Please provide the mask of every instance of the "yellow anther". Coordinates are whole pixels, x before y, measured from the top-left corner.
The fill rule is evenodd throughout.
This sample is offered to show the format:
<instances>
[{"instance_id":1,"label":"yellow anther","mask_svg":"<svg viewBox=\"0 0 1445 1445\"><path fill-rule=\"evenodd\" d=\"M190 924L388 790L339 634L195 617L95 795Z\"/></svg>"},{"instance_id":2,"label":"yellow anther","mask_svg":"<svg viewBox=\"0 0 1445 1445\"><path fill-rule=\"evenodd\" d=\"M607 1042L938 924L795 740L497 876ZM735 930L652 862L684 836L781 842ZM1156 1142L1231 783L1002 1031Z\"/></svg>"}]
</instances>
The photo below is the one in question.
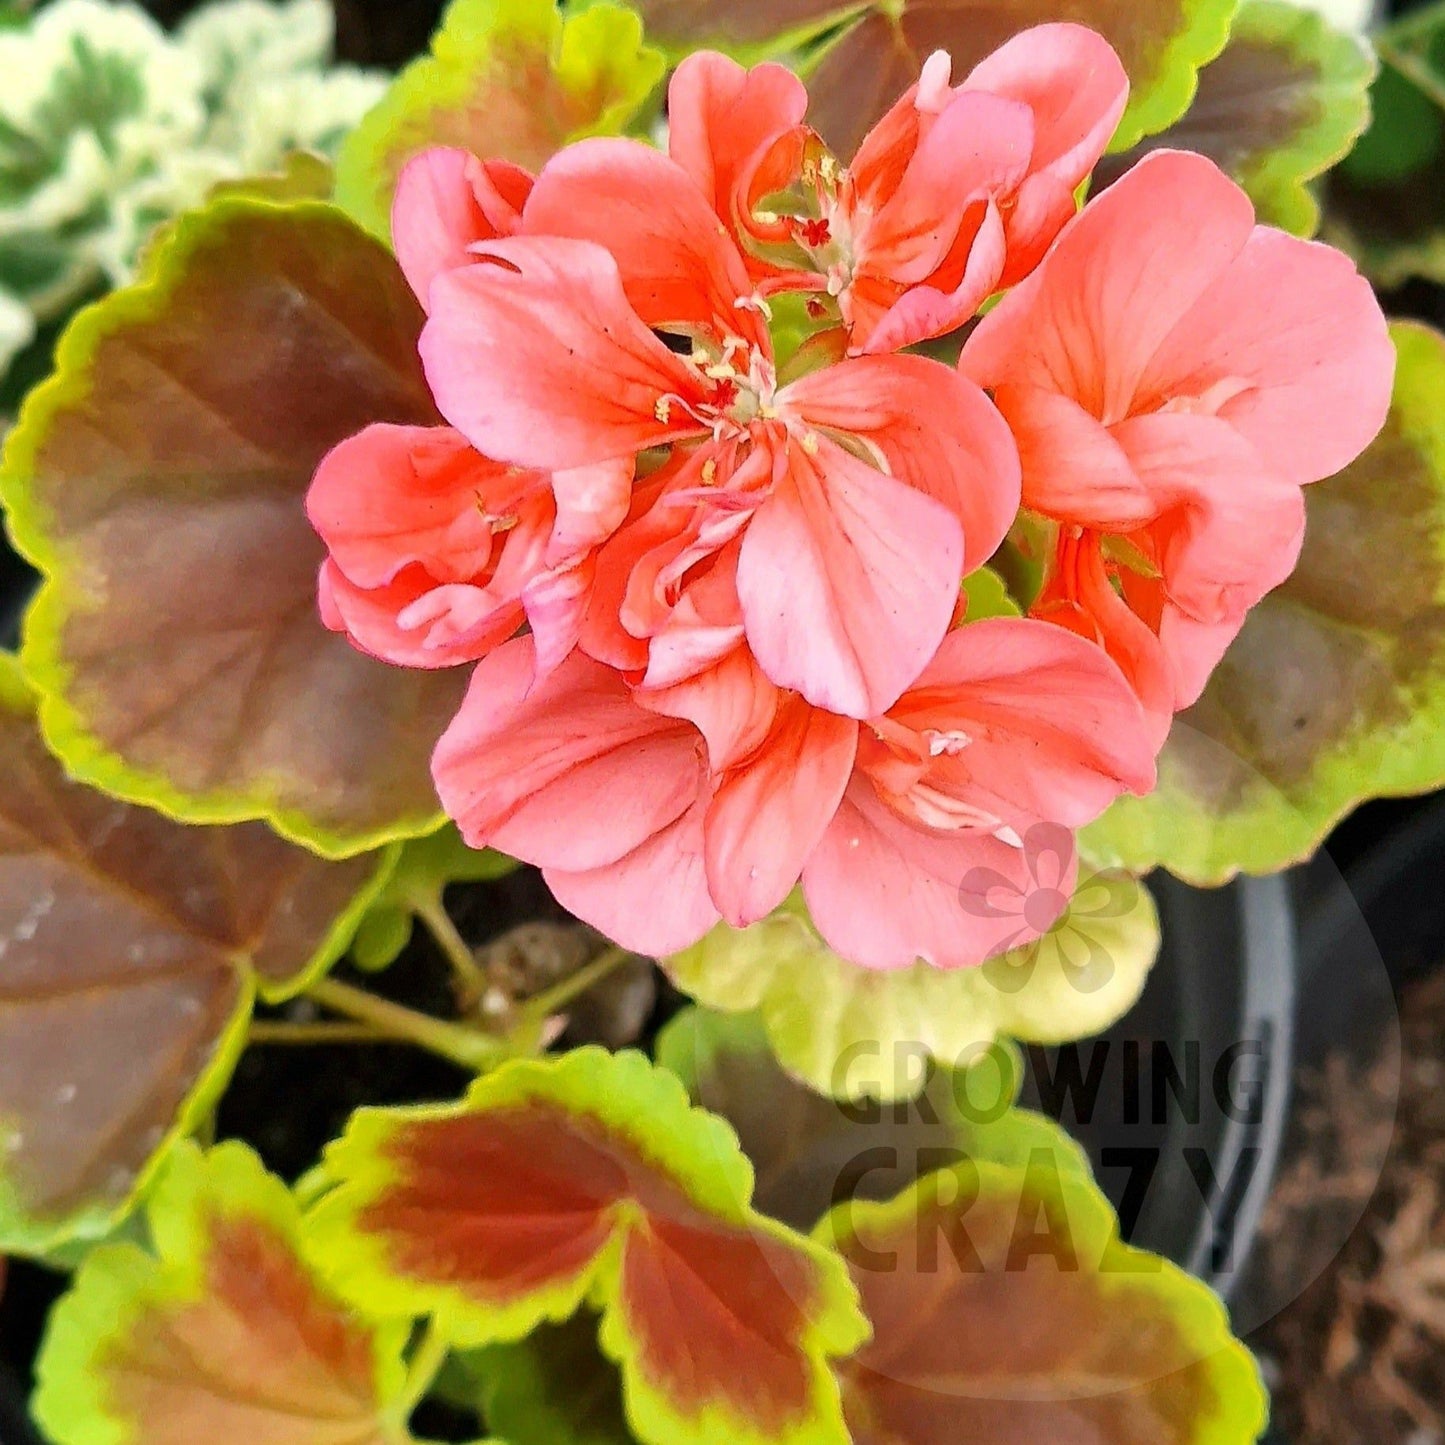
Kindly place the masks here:
<instances>
[{"instance_id":1,"label":"yellow anther","mask_svg":"<svg viewBox=\"0 0 1445 1445\"><path fill-rule=\"evenodd\" d=\"M703 368L703 374L710 379L717 380L738 380L740 375L734 367L727 361L720 361Z\"/></svg>"},{"instance_id":2,"label":"yellow anther","mask_svg":"<svg viewBox=\"0 0 1445 1445\"><path fill-rule=\"evenodd\" d=\"M777 212L767 209L758 208L753 211L753 215L756 220L765 225L776 225L781 218Z\"/></svg>"},{"instance_id":3,"label":"yellow anther","mask_svg":"<svg viewBox=\"0 0 1445 1445\"><path fill-rule=\"evenodd\" d=\"M814 432L810 431L803 434L801 441L802 449L810 456L816 456L819 450L819 442L818 435Z\"/></svg>"},{"instance_id":4,"label":"yellow anther","mask_svg":"<svg viewBox=\"0 0 1445 1445\"><path fill-rule=\"evenodd\" d=\"M496 533L505 533L515 528L519 523L519 518L515 513L489 519L492 531Z\"/></svg>"},{"instance_id":5,"label":"yellow anther","mask_svg":"<svg viewBox=\"0 0 1445 1445\"><path fill-rule=\"evenodd\" d=\"M830 154L823 156L819 163L819 169L823 180L829 187L835 187L840 179L842 172L838 162L834 156Z\"/></svg>"},{"instance_id":6,"label":"yellow anther","mask_svg":"<svg viewBox=\"0 0 1445 1445\"><path fill-rule=\"evenodd\" d=\"M713 458L709 458L704 461L701 470L701 481L704 486L711 486L715 483L717 474L717 461Z\"/></svg>"},{"instance_id":7,"label":"yellow anther","mask_svg":"<svg viewBox=\"0 0 1445 1445\"><path fill-rule=\"evenodd\" d=\"M666 396L660 396L657 401L654 408L654 414L657 421L665 425L669 422L671 407L671 399Z\"/></svg>"}]
</instances>

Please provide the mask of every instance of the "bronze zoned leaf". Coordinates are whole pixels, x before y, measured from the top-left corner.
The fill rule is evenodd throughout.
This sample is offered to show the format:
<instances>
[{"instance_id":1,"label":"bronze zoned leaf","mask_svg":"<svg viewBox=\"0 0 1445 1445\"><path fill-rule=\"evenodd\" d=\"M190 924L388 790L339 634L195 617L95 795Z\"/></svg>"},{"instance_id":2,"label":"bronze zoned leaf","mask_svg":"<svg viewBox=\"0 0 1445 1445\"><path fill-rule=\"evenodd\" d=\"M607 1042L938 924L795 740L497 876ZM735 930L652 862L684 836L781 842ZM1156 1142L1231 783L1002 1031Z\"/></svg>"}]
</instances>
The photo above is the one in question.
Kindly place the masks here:
<instances>
[{"instance_id":1,"label":"bronze zoned leaf","mask_svg":"<svg viewBox=\"0 0 1445 1445\"><path fill-rule=\"evenodd\" d=\"M386 875L375 854L332 864L278 838L261 823L193 829L68 781L35 732L31 698L12 657L0 653L0 1249L39 1254L69 1239L101 1235L123 1212L169 1142L203 1116L224 1084L243 1041L253 995L288 996L339 956Z\"/></svg>"},{"instance_id":2,"label":"bronze zoned leaf","mask_svg":"<svg viewBox=\"0 0 1445 1445\"><path fill-rule=\"evenodd\" d=\"M23 659L41 694L41 728L73 776L196 823L261 819L318 851L337 857L433 828L441 821L428 770L429 752L459 700L463 677L398 670L361 655L318 620L314 581L324 551L303 513L303 498L317 462L333 444L373 421L426 424L436 419L415 350L422 314L388 252L330 205L230 198L184 218L154 253L143 281L83 313L60 344L57 376L33 394L7 447L0 482L15 540L46 576L26 629Z\"/></svg>"}]
</instances>

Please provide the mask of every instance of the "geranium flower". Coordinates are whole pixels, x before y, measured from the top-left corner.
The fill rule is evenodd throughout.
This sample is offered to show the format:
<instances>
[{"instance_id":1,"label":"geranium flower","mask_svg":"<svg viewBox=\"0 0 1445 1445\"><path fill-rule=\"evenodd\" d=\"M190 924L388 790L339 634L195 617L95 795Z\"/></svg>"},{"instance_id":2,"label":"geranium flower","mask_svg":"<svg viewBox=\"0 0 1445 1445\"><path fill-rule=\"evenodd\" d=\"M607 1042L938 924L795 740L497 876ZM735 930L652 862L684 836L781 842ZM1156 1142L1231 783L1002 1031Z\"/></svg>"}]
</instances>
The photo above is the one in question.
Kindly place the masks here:
<instances>
[{"instance_id":1,"label":"geranium flower","mask_svg":"<svg viewBox=\"0 0 1445 1445\"><path fill-rule=\"evenodd\" d=\"M1135 684L1162 738L1174 711L1193 703L1251 607L1293 570L1304 531L1303 485L1333 474L1354 460L1384 425L1395 355L1374 293L1342 253L1256 224L1249 198L1208 160L1185 152L1158 152L1144 160L1071 222L1040 267L981 321L964 348L959 368L993 393L1021 446L1024 507L1057 525L1042 529L1049 568L1034 611L1103 644Z\"/></svg>"},{"instance_id":2,"label":"geranium flower","mask_svg":"<svg viewBox=\"0 0 1445 1445\"><path fill-rule=\"evenodd\" d=\"M863 357L832 364L780 385L766 315L738 249L719 224L708 196L675 161L636 141L597 139L562 150L539 174L522 211L520 235L470 243L474 263L433 275L420 350L441 413L482 453L527 470L552 473L655 454L667 460L649 492L661 509L648 518L662 603L622 630L645 641L672 616L689 626L695 589L717 570L748 646L771 681L837 713L861 718L884 712L926 665L953 619L960 579L997 549L1018 510L1017 460L1007 428L980 390L940 363L916 357Z\"/></svg>"},{"instance_id":3,"label":"geranium flower","mask_svg":"<svg viewBox=\"0 0 1445 1445\"><path fill-rule=\"evenodd\" d=\"M535 638L538 664L543 672L563 659L578 642L595 574L594 549L627 515L633 472L627 459L557 474L521 470L480 455L453 429L378 425L343 442L323 459L307 496L308 516L329 547L318 584L324 623L346 634L360 649L401 666L443 667L476 660L528 623Z\"/></svg>"},{"instance_id":4,"label":"geranium flower","mask_svg":"<svg viewBox=\"0 0 1445 1445\"><path fill-rule=\"evenodd\" d=\"M1074 26L1047 26L1019 38L955 89L939 56L843 171L805 127L803 87L783 70L694 56L672 85L670 156L635 141L596 139L565 148L536 175L446 149L423 154L402 175L393 222L399 260L427 314L420 355L445 427L371 427L324 460L308 503L331 552L321 578L323 616L364 648L413 666L483 659L433 762L440 797L467 837L540 865L562 903L630 948L661 954L689 946L720 918L744 927L777 908L799 883L821 933L841 955L872 968L974 965L1005 944L989 889L1029 900L1009 946L1041 936L1069 897L1074 857L1046 890L1031 887L1029 839L1082 827L1124 790L1147 791L1172 711L1195 695L1249 606L1291 568L1302 524L1301 486L1349 462L1384 421L1393 355L1374 298L1342 256L1257 227L1245 196L1203 158L1160 152L1073 218L1075 188L1098 156L1124 103L1123 74L1107 45ZM1047 560L1034 617L964 622L960 583L1009 537ZM1019 281L968 339L959 368L885 349L961 326L990 292ZM787 327L806 313L812 334L780 346L769 301L793 288Z\"/></svg>"},{"instance_id":5,"label":"geranium flower","mask_svg":"<svg viewBox=\"0 0 1445 1445\"><path fill-rule=\"evenodd\" d=\"M577 653L535 688L529 639L510 641L478 666L464 706L437 749L433 771L443 804L473 846L491 845L541 866L559 902L628 947L659 955L690 945L721 918L743 927L778 907L799 880L819 931L842 956L874 969L903 967L921 958L944 968L977 964L998 944L998 924L971 907L964 881L981 867L1026 889L1030 873L1021 838L1044 817L1073 828L1091 820L1121 792L1152 787L1153 767L1142 710L1117 668L1100 650L1060 629L1026 619L996 618L950 632L934 659L888 712L863 723L811 707L799 695L774 688L738 653L713 680L714 709L705 730L643 706L621 673ZM1035 909L1027 925L1044 932L1055 920Z\"/></svg>"},{"instance_id":6,"label":"geranium flower","mask_svg":"<svg viewBox=\"0 0 1445 1445\"><path fill-rule=\"evenodd\" d=\"M484 161L461 148L433 147L412 158L399 176L392 209L393 242L399 265L424 309L429 309L430 284L436 275L473 261L469 248L475 243L515 234L521 227L521 213L533 184L533 176L521 167L498 159Z\"/></svg>"},{"instance_id":7,"label":"geranium flower","mask_svg":"<svg viewBox=\"0 0 1445 1445\"><path fill-rule=\"evenodd\" d=\"M450 427L372 426L339 444L322 460L307 497L308 516L329 549L318 580L322 620L364 651L401 666L445 667L476 660L527 624L535 637L538 668L544 672L565 657L578 641L594 578L593 550L625 519L631 502L632 468L629 458L558 474L522 469L490 459ZM435 276L472 261L470 245L515 233L534 178L504 160L483 162L461 149L435 147L409 162L399 180L394 211L394 241L400 267L425 310Z\"/></svg>"},{"instance_id":8,"label":"geranium flower","mask_svg":"<svg viewBox=\"0 0 1445 1445\"><path fill-rule=\"evenodd\" d=\"M1128 80L1121 63L1103 37L1079 25L1049 23L1018 34L952 88L948 53L932 54L919 79L871 131L846 169L802 121L808 98L800 81L778 65L761 65L749 72L717 53L691 55L677 70L669 91L669 152L703 189L738 241L765 293L802 288L835 296L851 352L890 352L959 327L995 291L1028 275L1076 207L1075 192L1103 154L1127 102Z\"/></svg>"}]
</instances>

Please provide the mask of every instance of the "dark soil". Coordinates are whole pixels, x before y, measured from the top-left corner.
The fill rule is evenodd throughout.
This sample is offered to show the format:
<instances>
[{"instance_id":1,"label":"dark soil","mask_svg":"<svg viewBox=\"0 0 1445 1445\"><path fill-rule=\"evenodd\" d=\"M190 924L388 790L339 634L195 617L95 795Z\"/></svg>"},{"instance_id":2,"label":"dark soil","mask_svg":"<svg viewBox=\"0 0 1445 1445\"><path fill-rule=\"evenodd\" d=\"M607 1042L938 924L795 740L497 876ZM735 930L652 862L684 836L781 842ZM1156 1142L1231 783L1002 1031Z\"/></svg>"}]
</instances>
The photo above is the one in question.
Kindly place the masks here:
<instances>
[{"instance_id":1,"label":"dark soil","mask_svg":"<svg viewBox=\"0 0 1445 1445\"><path fill-rule=\"evenodd\" d=\"M1401 1002L1403 1033L1398 1117L1394 1105L1395 1059L1381 1056L1361 1061L1338 1052L1321 1067L1301 1071L1291 1141L1258 1246L1261 1268L1280 1279L1306 1277L1312 1263L1304 1257L1321 1235L1328 1237L1330 1218L1365 1213L1331 1266L1297 1301L1257 1333L1254 1342L1274 1386L1276 1421L1289 1445L1331 1445L1368 1440L1384 1445L1439 1445L1445 1441L1445 969L1407 987ZM1371 1164L1385 1154L1383 1178Z\"/></svg>"}]
</instances>

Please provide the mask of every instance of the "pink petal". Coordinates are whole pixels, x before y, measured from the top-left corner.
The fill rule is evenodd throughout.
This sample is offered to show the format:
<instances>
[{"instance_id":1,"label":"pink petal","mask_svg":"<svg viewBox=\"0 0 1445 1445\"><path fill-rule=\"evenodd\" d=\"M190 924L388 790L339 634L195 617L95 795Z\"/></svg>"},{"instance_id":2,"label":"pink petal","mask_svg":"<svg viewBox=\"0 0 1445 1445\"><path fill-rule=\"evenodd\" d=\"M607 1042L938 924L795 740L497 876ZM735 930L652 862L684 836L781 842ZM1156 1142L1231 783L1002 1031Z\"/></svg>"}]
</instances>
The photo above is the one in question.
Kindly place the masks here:
<instances>
[{"instance_id":1,"label":"pink petal","mask_svg":"<svg viewBox=\"0 0 1445 1445\"><path fill-rule=\"evenodd\" d=\"M1069 23L1040 24L1013 37L974 68L959 88L965 91L978 90L1027 104L1034 116L1034 142L1029 173L1052 173L1072 191L1089 175L1109 144L1127 103L1130 81L1118 56L1103 37L1087 27Z\"/></svg>"},{"instance_id":2,"label":"pink petal","mask_svg":"<svg viewBox=\"0 0 1445 1445\"><path fill-rule=\"evenodd\" d=\"M959 369L981 386L1026 385L1062 392L1108 425L1135 411L1135 397L1163 341L1196 301L1209 297L1222 274L1245 247L1253 227L1253 209L1246 195L1209 160L1184 152L1158 151L1148 156L1068 223L1044 262L981 321L964 348Z\"/></svg>"},{"instance_id":3,"label":"pink petal","mask_svg":"<svg viewBox=\"0 0 1445 1445\"><path fill-rule=\"evenodd\" d=\"M862 719L885 711L930 659L952 618L961 583L963 546L959 522L935 500L857 460L827 438L818 435L815 456L795 442L787 452L788 474L755 514L742 542L737 579L748 641L763 670L777 685L798 691L818 707Z\"/></svg>"},{"instance_id":4,"label":"pink petal","mask_svg":"<svg viewBox=\"0 0 1445 1445\"><path fill-rule=\"evenodd\" d=\"M1022 917L1000 917L982 906L971 883L986 872L1000 876L1025 899L1033 887L1023 851L981 831L939 832L910 824L881 802L865 779L853 781L836 817L803 871L803 890L811 915L823 938L845 959L871 969L901 969L921 960L946 969L977 965L1001 949L1045 932L1028 929Z\"/></svg>"},{"instance_id":5,"label":"pink petal","mask_svg":"<svg viewBox=\"0 0 1445 1445\"><path fill-rule=\"evenodd\" d=\"M597 604L590 614L583 644L595 655L626 668L647 667L646 686L665 685L700 670L736 645L741 633L741 617L736 596L736 537L747 524L753 508L752 491L770 486L774 452L766 445L753 446L738 465L739 446L704 444L695 451L676 455L664 480L648 488L649 502L600 554ZM648 647L634 651L628 639L648 640ZM703 485L706 469L712 469L716 485Z\"/></svg>"},{"instance_id":6,"label":"pink petal","mask_svg":"<svg viewBox=\"0 0 1445 1445\"><path fill-rule=\"evenodd\" d=\"M860 144L848 169L857 197L871 211L878 210L897 189L926 127L934 122L937 112L931 109L926 113L919 108L919 87L916 83L905 92L871 129ZM952 69L946 54L943 59L946 69ZM949 78L946 72L943 77L945 87Z\"/></svg>"},{"instance_id":7,"label":"pink petal","mask_svg":"<svg viewBox=\"0 0 1445 1445\"><path fill-rule=\"evenodd\" d=\"M732 544L748 523L751 513L748 509L727 510L679 505L676 493L664 497L657 511L674 511L679 527L636 560L620 612L624 626L635 635L653 637L663 631L676 611L678 589L690 585L694 569L705 567ZM662 681L661 673L650 678L652 682ZM760 459L766 463L770 458L763 452Z\"/></svg>"},{"instance_id":8,"label":"pink petal","mask_svg":"<svg viewBox=\"0 0 1445 1445\"><path fill-rule=\"evenodd\" d=\"M651 636L643 686L650 688L667 687L697 675L737 649L744 640L744 625L736 585L738 546L730 543L703 574L690 581L668 617Z\"/></svg>"},{"instance_id":9,"label":"pink petal","mask_svg":"<svg viewBox=\"0 0 1445 1445\"><path fill-rule=\"evenodd\" d=\"M622 947L656 958L677 952L699 941L718 921L719 915L709 896L702 853L702 807L700 803L616 861L589 871L544 870L544 877L558 901L575 916L592 925Z\"/></svg>"},{"instance_id":10,"label":"pink petal","mask_svg":"<svg viewBox=\"0 0 1445 1445\"><path fill-rule=\"evenodd\" d=\"M739 194L761 154L786 132L802 123L809 102L804 84L786 67L771 62L747 69L717 52L705 51L686 56L674 73L668 91L668 145L670 157L685 170L730 230L737 224Z\"/></svg>"},{"instance_id":11,"label":"pink petal","mask_svg":"<svg viewBox=\"0 0 1445 1445\"><path fill-rule=\"evenodd\" d=\"M457 583L442 588L420 567L407 567L394 580L375 588L356 587L330 559L323 563L318 586L322 620L333 631L344 632L357 648L393 665L424 668L443 668L477 660L516 632L523 620L522 608L515 603L499 603L479 588Z\"/></svg>"},{"instance_id":12,"label":"pink petal","mask_svg":"<svg viewBox=\"0 0 1445 1445\"><path fill-rule=\"evenodd\" d=\"M398 262L417 297L427 309L431 282L437 274L472 263L471 245L515 233L520 227L520 211L533 181L529 173L503 160L483 162L465 150L435 146L408 161L399 176L392 209L392 235Z\"/></svg>"},{"instance_id":13,"label":"pink petal","mask_svg":"<svg viewBox=\"0 0 1445 1445\"><path fill-rule=\"evenodd\" d=\"M1293 482L1279 479L1231 425L1217 417L1165 413L1131 419L1114 428L1114 436L1136 475L1155 496L1172 498L1170 509L1151 528L1168 597L1201 623L1237 619L1292 573L1304 536L1305 515L1303 493Z\"/></svg>"},{"instance_id":14,"label":"pink petal","mask_svg":"<svg viewBox=\"0 0 1445 1445\"><path fill-rule=\"evenodd\" d=\"M703 735L707 744L709 766L715 774L735 766L763 744L774 724L786 695L766 678L746 648L737 645L718 658L710 666L668 686L638 688L634 695L640 705L665 715L690 721Z\"/></svg>"},{"instance_id":15,"label":"pink petal","mask_svg":"<svg viewBox=\"0 0 1445 1445\"><path fill-rule=\"evenodd\" d=\"M488 566L496 543L492 524L477 501L491 495L504 510L522 489L508 468L479 454L459 433L445 427L427 428L375 424L337 445L322 459L307 495L307 516L328 547L334 562L358 587L386 585L407 565L420 562L438 580L468 581Z\"/></svg>"},{"instance_id":16,"label":"pink petal","mask_svg":"<svg viewBox=\"0 0 1445 1445\"><path fill-rule=\"evenodd\" d=\"M535 650L535 675L539 681L558 668L578 644L595 579L595 563L589 557L567 567L558 567L541 572L524 586L521 595Z\"/></svg>"},{"instance_id":17,"label":"pink petal","mask_svg":"<svg viewBox=\"0 0 1445 1445\"><path fill-rule=\"evenodd\" d=\"M977 202L955 238L954 251L938 273L897 296L890 277L862 272L840 299L850 327L849 354L887 354L953 330L974 316L982 304L1000 285L1008 254L1005 226L997 204L992 199ZM954 262L961 262L962 270L957 272Z\"/></svg>"},{"instance_id":18,"label":"pink petal","mask_svg":"<svg viewBox=\"0 0 1445 1445\"><path fill-rule=\"evenodd\" d=\"M1079 208L1075 190L1068 188L1053 175L1045 174L1027 176L1012 200L1006 221L1002 222L1005 235L1005 261L997 272L996 290L1010 290L1035 269L1065 225L1077 214Z\"/></svg>"},{"instance_id":19,"label":"pink petal","mask_svg":"<svg viewBox=\"0 0 1445 1445\"><path fill-rule=\"evenodd\" d=\"M615 261L602 247L573 239L522 237L479 246L479 263L438 276L431 288L432 310L419 344L429 383L440 410L481 452L526 467L565 470L632 456L650 447L700 432L676 397L695 405L704 397L696 377L639 319L626 300Z\"/></svg>"},{"instance_id":20,"label":"pink petal","mask_svg":"<svg viewBox=\"0 0 1445 1445\"><path fill-rule=\"evenodd\" d=\"M1177 707L1173 676L1160 638L1113 586L1102 558L1099 535L1086 533L1079 537L1066 537L1059 543L1058 554L1047 571L1044 587L1030 614L1065 628L1106 651L1136 693L1143 708L1151 752L1157 753L1167 736ZM1163 591L1156 582L1152 591ZM1158 614L1158 602L1151 611Z\"/></svg>"},{"instance_id":21,"label":"pink petal","mask_svg":"<svg viewBox=\"0 0 1445 1445\"><path fill-rule=\"evenodd\" d=\"M964 212L973 202L1013 190L1026 173L1033 141L1033 120L1027 107L989 95L956 95L922 137L892 195L878 212L862 223L857 244L858 264L904 285L925 282L947 257Z\"/></svg>"},{"instance_id":22,"label":"pink petal","mask_svg":"<svg viewBox=\"0 0 1445 1445\"><path fill-rule=\"evenodd\" d=\"M568 237L605 246L616 261L628 302L649 328L704 328L717 336L738 335L762 348L770 346L760 312L738 307L737 302L751 293L752 285L740 253L719 223L710 198L677 162L640 141L596 137L565 147L541 171L527 203L523 221L528 235Z\"/></svg>"},{"instance_id":23,"label":"pink petal","mask_svg":"<svg viewBox=\"0 0 1445 1445\"><path fill-rule=\"evenodd\" d=\"M857 221L855 277L875 276L901 288L927 286L934 295L926 312L919 310L910 326L902 326L891 312L879 329L887 329L887 345L898 348L950 330L969 318L995 287L1004 262L1003 231L984 228L980 236L993 242L987 267L971 267L957 256L955 244L970 209L1012 192L1025 175L1033 142L1033 121L1027 106L976 93L956 95L925 131L894 192L871 218ZM850 342L854 350L883 350L885 342L855 330ZM940 270L950 259L955 275Z\"/></svg>"},{"instance_id":24,"label":"pink petal","mask_svg":"<svg viewBox=\"0 0 1445 1445\"><path fill-rule=\"evenodd\" d=\"M675 476L690 467L694 453L677 447L661 469L635 483L628 514L623 525L597 550L594 589L582 630L581 646L590 656L622 671L635 672L645 668L648 660L647 639L632 635L623 627L620 616L630 580L639 559L673 529L677 519L656 506Z\"/></svg>"},{"instance_id":25,"label":"pink petal","mask_svg":"<svg viewBox=\"0 0 1445 1445\"><path fill-rule=\"evenodd\" d=\"M960 88L965 91L982 91L1028 105L1034 120L1034 139L1027 177L1020 186L1009 225L1010 255L1007 280L1016 281L1033 269L1064 222L1074 214L1074 193L1093 169L1109 144L1128 101L1129 81L1123 65L1107 41L1087 27L1066 23L1039 25L1012 38L975 68Z\"/></svg>"},{"instance_id":26,"label":"pink petal","mask_svg":"<svg viewBox=\"0 0 1445 1445\"><path fill-rule=\"evenodd\" d=\"M613 535L627 517L633 493L634 460L624 457L600 465L553 472L551 481L556 507L556 519L548 551L549 562L558 562L600 545Z\"/></svg>"},{"instance_id":27,"label":"pink petal","mask_svg":"<svg viewBox=\"0 0 1445 1445\"><path fill-rule=\"evenodd\" d=\"M742 928L766 916L788 896L839 806L852 772L857 749L858 723L812 708L795 696L784 704L769 735L753 757L723 776L707 813L705 853L710 892L726 922Z\"/></svg>"},{"instance_id":28,"label":"pink petal","mask_svg":"<svg viewBox=\"0 0 1445 1445\"><path fill-rule=\"evenodd\" d=\"M1140 409L1180 396L1206 396L1218 388L1218 413L1247 438L1276 475L1302 485L1335 474L1358 456L1383 426L1391 399L1395 354L1384 317L1371 287L1341 251L1260 227L1225 271L1165 338L1140 385Z\"/></svg>"},{"instance_id":29,"label":"pink petal","mask_svg":"<svg viewBox=\"0 0 1445 1445\"><path fill-rule=\"evenodd\" d=\"M941 752L926 780L933 788L996 817L1034 815L1074 827L1093 820L1124 790L1142 794L1153 788L1155 741L1137 697L1115 663L1100 648L1057 626L1022 618L992 618L953 630L919 679L890 712L889 718L918 732L946 738L960 730L967 740L957 753Z\"/></svg>"},{"instance_id":30,"label":"pink petal","mask_svg":"<svg viewBox=\"0 0 1445 1445\"><path fill-rule=\"evenodd\" d=\"M1155 496L1135 472L1128 457L1108 429L1064 393L1034 385L1002 385L993 395L1017 442L1023 472L1023 498L1025 507L1063 521L1111 532L1130 531L1157 515L1172 498Z\"/></svg>"},{"instance_id":31,"label":"pink petal","mask_svg":"<svg viewBox=\"0 0 1445 1445\"><path fill-rule=\"evenodd\" d=\"M816 371L787 387L778 400L779 408L813 425L863 439L882 456L891 474L944 505L963 525L964 571L973 571L993 554L1016 519L1020 498L1018 453L1007 423L981 391L944 364L916 356L860 357Z\"/></svg>"},{"instance_id":32,"label":"pink petal","mask_svg":"<svg viewBox=\"0 0 1445 1445\"><path fill-rule=\"evenodd\" d=\"M1242 629L1247 617L1245 612L1213 622L1200 622L1167 602L1162 611L1159 628L1159 642L1173 687L1175 708L1183 710L1198 701L1215 669Z\"/></svg>"},{"instance_id":33,"label":"pink petal","mask_svg":"<svg viewBox=\"0 0 1445 1445\"><path fill-rule=\"evenodd\" d=\"M519 638L499 648L478 665L462 707L440 741L433 758L433 776L443 805L472 847L493 846L539 866L585 871L615 862L679 819L697 797L700 786L699 737L691 727L637 707L620 675L576 652L536 686L534 649L530 638Z\"/></svg>"}]
</instances>

